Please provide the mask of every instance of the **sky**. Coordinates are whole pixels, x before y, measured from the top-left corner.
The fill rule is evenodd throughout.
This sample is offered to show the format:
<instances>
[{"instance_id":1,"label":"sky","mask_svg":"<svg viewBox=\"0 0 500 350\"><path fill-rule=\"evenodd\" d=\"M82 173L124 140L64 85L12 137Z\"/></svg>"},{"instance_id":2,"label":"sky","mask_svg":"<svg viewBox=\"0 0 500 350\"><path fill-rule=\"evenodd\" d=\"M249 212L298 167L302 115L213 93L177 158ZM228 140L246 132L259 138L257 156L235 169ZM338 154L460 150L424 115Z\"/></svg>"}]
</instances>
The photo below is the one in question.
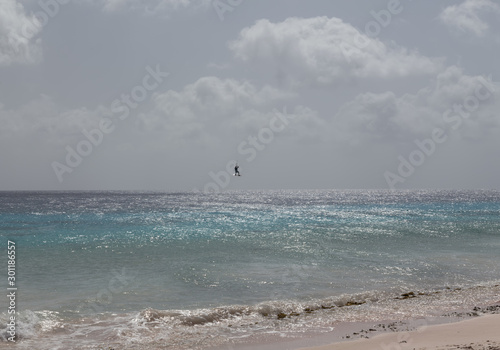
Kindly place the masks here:
<instances>
[{"instance_id":1,"label":"sky","mask_svg":"<svg viewBox=\"0 0 500 350\"><path fill-rule=\"evenodd\" d=\"M500 2L489 0L306 0L0 0L0 190L108 190L221 191L243 189L414 189L423 188L500 189L500 64ZM233 176L236 161L242 177Z\"/></svg>"}]
</instances>

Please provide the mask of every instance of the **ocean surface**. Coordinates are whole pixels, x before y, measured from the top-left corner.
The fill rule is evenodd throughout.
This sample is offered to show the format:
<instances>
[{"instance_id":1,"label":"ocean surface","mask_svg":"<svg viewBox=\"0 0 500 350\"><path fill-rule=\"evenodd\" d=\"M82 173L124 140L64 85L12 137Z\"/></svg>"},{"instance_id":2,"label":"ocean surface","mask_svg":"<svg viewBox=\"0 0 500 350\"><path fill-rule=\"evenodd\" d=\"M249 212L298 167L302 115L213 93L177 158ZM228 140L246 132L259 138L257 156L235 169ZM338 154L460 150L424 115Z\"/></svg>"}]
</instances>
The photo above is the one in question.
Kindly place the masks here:
<instances>
[{"instance_id":1,"label":"ocean surface","mask_svg":"<svg viewBox=\"0 0 500 350\"><path fill-rule=\"evenodd\" d=\"M499 300L500 260L500 191L481 191L288 190L284 191L236 191L217 194L138 192L0 192L1 282L2 293L7 294L7 241L16 242L16 349L204 349L208 348L231 349L237 344L262 339L294 339L309 334L326 334L343 322L389 320L434 316ZM0 301L0 348L10 348L7 331L9 299L3 296ZM413 291L409 299L400 296Z\"/></svg>"}]
</instances>

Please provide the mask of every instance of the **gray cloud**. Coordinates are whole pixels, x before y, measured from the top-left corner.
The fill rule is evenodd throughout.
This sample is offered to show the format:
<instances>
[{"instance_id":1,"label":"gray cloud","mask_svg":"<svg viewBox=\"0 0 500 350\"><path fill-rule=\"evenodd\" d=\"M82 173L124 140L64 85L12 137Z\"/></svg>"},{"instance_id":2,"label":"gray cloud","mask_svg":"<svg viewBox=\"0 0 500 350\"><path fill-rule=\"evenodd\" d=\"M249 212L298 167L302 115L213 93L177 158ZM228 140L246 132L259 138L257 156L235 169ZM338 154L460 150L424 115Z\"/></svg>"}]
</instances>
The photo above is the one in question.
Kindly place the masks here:
<instances>
[{"instance_id":1,"label":"gray cloud","mask_svg":"<svg viewBox=\"0 0 500 350\"><path fill-rule=\"evenodd\" d=\"M213 0L79 0L79 1L93 4L100 7L106 12L127 11L135 11L144 13L148 15L169 15L180 10L190 10L207 9Z\"/></svg>"},{"instance_id":2,"label":"gray cloud","mask_svg":"<svg viewBox=\"0 0 500 350\"><path fill-rule=\"evenodd\" d=\"M341 108L337 117L342 127L350 136L350 140L357 142L375 140L387 142L392 140L412 142L414 138L431 135L433 128L454 129L460 128L460 134L469 137L481 137L488 133L499 131L500 123L500 116L497 112L500 108L500 91L484 77L466 75L460 67L453 66L448 68L437 76L430 86L421 89L415 94L405 94L398 96L393 92L361 94Z\"/></svg>"},{"instance_id":3,"label":"gray cloud","mask_svg":"<svg viewBox=\"0 0 500 350\"><path fill-rule=\"evenodd\" d=\"M246 81L241 82L233 79L222 79L212 76L199 78L196 82L187 85L180 91L170 90L164 93L155 95L153 99L154 108L151 112L140 115L141 126L146 130L169 130L175 134L194 134L210 128L215 129L223 127L223 124L236 118L249 109L260 108L267 105L268 109L273 102L290 98L292 94L267 86L259 89L252 84Z\"/></svg>"},{"instance_id":4,"label":"gray cloud","mask_svg":"<svg viewBox=\"0 0 500 350\"><path fill-rule=\"evenodd\" d=\"M458 5L452 5L445 8L439 16L440 20L452 30L452 31L462 33L470 33L478 37L482 37L486 35L490 27L488 23L484 18L486 13L493 13L500 14L500 5L490 0L466 0Z\"/></svg>"},{"instance_id":5,"label":"gray cloud","mask_svg":"<svg viewBox=\"0 0 500 350\"><path fill-rule=\"evenodd\" d=\"M36 38L37 34L41 31L42 27L39 21L32 15L27 15L22 4L15 0L3 0L0 9L0 66L4 66L16 63L27 64L36 63L40 61L42 57L41 40Z\"/></svg>"},{"instance_id":6,"label":"gray cloud","mask_svg":"<svg viewBox=\"0 0 500 350\"><path fill-rule=\"evenodd\" d=\"M365 0L334 3L330 1L300 2L252 0L226 11L222 22L208 0L150 1L128 0L78 0L59 5L58 12L42 28L36 27L26 36L23 27L37 23L30 11L45 10L36 0L21 6L19 1L3 0L0 15L0 189L192 189L212 180L208 172L223 169L230 160L240 160L245 177L233 185L239 188L346 188L387 187L383 171L397 168L398 155L408 156L415 148L414 139L429 138L435 128L442 128L450 138L402 187L500 187L497 177L476 175L498 173L500 86L494 82L495 92L475 103L476 90L486 75L497 81L500 71L496 62L499 46L490 42L496 11L485 6L472 11L488 26L460 31L450 22L446 27L434 19L444 11L440 2L404 2L404 10L376 35L364 34L365 24L375 20L372 13L384 13L386 4ZM105 117L112 119L115 128L103 138L59 184L51 164L66 161L68 146L75 150L87 140L84 131L96 130ZM136 91L144 78L144 67L159 67L170 74L121 120L115 101ZM277 117L286 115L288 124L271 134L269 130ZM463 11L467 2L459 2L454 11ZM448 28L463 34L450 39ZM468 103L470 111L454 108ZM260 146L251 144L260 137ZM463 40L472 37L486 40Z\"/></svg>"},{"instance_id":7,"label":"gray cloud","mask_svg":"<svg viewBox=\"0 0 500 350\"><path fill-rule=\"evenodd\" d=\"M6 144L15 140L36 140L52 151L52 154L56 154L63 150L65 146L72 145L83 138L82 132L85 130L89 131L97 128L101 119L111 115L111 111L107 108L103 106L99 106L93 109L83 107L76 109L69 109L63 110L55 103L51 97L43 95L38 98L31 101L17 109L7 109L0 104L0 140Z\"/></svg>"}]
</instances>

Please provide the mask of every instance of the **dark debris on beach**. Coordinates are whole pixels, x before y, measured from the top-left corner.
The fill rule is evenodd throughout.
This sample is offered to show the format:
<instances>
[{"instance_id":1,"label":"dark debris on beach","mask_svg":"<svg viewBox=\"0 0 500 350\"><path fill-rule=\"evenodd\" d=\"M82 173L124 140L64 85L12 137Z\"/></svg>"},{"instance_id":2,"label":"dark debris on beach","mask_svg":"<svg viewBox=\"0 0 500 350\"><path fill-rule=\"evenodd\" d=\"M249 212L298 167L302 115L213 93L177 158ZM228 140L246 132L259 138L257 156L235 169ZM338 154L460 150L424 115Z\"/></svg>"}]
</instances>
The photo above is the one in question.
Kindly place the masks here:
<instances>
[{"instance_id":1,"label":"dark debris on beach","mask_svg":"<svg viewBox=\"0 0 500 350\"><path fill-rule=\"evenodd\" d=\"M449 345L443 348L439 348L436 350L500 350L500 344L488 340L487 339L486 344L480 344L472 343L464 345Z\"/></svg>"},{"instance_id":2,"label":"dark debris on beach","mask_svg":"<svg viewBox=\"0 0 500 350\"><path fill-rule=\"evenodd\" d=\"M492 305L485 307L475 307L469 312L454 312L447 314L446 314L442 316L459 317L477 317L486 314L500 314L500 304L495 304L497 305Z\"/></svg>"},{"instance_id":3,"label":"dark debris on beach","mask_svg":"<svg viewBox=\"0 0 500 350\"><path fill-rule=\"evenodd\" d=\"M363 329L357 332L353 332L351 335L347 335L341 338L343 339L352 339L369 338L367 335L374 332L390 332L407 331L416 330L407 323L399 320L398 322L382 323L375 325L367 330ZM484 307L474 307L472 311L468 312L456 312L443 315L445 317L458 317L463 318L472 317L476 317L487 314L500 314L500 304L497 304ZM452 345L456 347L440 349L438 350L500 350L500 344L492 343L485 346L477 344L480 347L471 347L475 344L465 345Z\"/></svg>"},{"instance_id":4,"label":"dark debris on beach","mask_svg":"<svg viewBox=\"0 0 500 350\"><path fill-rule=\"evenodd\" d=\"M312 307L307 307L303 309L303 313L309 314L313 313L316 311L321 310L325 310L344 307L357 306L365 304L367 302L363 301L359 302L355 301L349 301L342 305L330 304L332 305L324 305ZM280 311L277 315L277 319L282 319L287 318L296 317L301 315L301 313L296 312L292 312L288 314L281 312ZM264 314L265 317L269 314Z\"/></svg>"}]
</instances>

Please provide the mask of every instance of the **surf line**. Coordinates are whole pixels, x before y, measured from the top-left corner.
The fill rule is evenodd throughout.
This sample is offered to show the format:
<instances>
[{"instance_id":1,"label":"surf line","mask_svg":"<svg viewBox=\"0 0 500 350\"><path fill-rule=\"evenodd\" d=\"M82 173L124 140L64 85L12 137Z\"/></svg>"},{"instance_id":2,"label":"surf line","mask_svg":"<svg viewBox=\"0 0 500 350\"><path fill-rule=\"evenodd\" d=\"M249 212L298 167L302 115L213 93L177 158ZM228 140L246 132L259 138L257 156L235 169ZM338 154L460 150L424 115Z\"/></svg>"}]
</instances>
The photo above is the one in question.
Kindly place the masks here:
<instances>
[{"instance_id":1,"label":"surf line","mask_svg":"<svg viewBox=\"0 0 500 350\"><path fill-rule=\"evenodd\" d=\"M270 120L267 127L261 128L257 134L248 136L247 140L240 143L237 148L238 153L243 156L247 156L244 160L249 163L256 159L258 153L266 149L266 145L268 145L274 141L275 134L283 132L289 125L294 116L288 115L285 106L282 113L279 112L275 109L274 111L276 115L272 118ZM210 171L208 174L213 181L207 182L203 187L202 191L197 188L191 190L196 193L203 192L206 193L218 193L229 185L237 162L236 160L228 160L224 169L217 172Z\"/></svg>"}]
</instances>

